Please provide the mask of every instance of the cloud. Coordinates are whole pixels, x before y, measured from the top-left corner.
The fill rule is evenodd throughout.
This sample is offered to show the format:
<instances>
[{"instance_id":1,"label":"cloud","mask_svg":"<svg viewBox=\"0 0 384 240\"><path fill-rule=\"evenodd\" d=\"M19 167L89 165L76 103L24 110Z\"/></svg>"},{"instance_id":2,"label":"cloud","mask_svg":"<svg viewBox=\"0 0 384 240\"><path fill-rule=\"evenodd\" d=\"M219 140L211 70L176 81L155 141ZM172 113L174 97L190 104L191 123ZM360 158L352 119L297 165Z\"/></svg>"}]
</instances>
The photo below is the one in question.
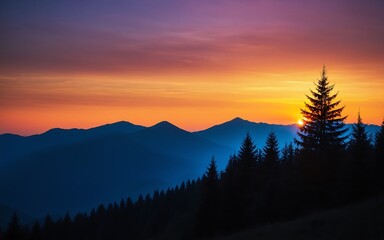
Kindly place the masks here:
<instances>
[{"instance_id":1,"label":"cloud","mask_svg":"<svg viewBox=\"0 0 384 240\"><path fill-rule=\"evenodd\" d=\"M329 1L325 3L311 3L296 0L288 4L284 1L251 1L234 1L198 1L193 5L188 0L183 4L172 1L157 9L158 1L152 6L146 1L140 3L134 0L131 4L116 2L109 7L98 1L87 10L86 5L69 2L61 10L60 5L50 4L39 11L34 8L35 14L27 12L28 8L13 15L7 14L3 22L3 37L0 49L0 65L3 72L113 73L152 74L168 72L226 71L259 65L281 64L285 61L306 62L316 58L334 61L383 61L383 53L384 29L380 23L384 19L377 9L377 1L369 1L363 5L359 0L347 4L336 1ZM17 15L26 12L26 16Z\"/></svg>"}]
</instances>

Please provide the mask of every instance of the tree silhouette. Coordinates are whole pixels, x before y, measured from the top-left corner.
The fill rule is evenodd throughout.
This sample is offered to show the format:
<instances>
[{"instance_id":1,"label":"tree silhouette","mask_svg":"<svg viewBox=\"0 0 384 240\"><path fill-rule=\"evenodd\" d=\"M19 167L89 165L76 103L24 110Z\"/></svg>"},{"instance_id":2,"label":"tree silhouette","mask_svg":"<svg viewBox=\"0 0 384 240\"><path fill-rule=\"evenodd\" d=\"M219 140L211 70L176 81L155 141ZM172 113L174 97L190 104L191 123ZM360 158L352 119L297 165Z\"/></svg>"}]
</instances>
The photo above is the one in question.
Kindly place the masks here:
<instances>
[{"instance_id":1,"label":"tree silhouette","mask_svg":"<svg viewBox=\"0 0 384 240\"><path fill-rule=\"evenodd\" d=\"M277 167L279 159L279 152L278 141L276 135L272 130L267 137L265 148L264 146L263 150L264 154L263 161L263 165L266 171L268 172L273 171Z\"/></svg>"},{"instance_id":2,"label":"tree silhouette","mask_svg":"<svg viewBox=\"0 0 384 240\"><path fill-rule=\"evenodd\" d=\"M329 84L325 66L322 70L320 79L315 83L316 89L310 91L310 95L306 95L309 102L305 102L305 107L301 109L304 124L299 127L298 138L294 141L298 144L300 151L300 155L298 159L298 165L301 181L306 193L301 196L302 200L308 202L323 202L329 199L330 189L336 187L335 183L338 177L340 161L344 155L345 145L344 141L347 137L345 134L347 130L344 126L346 116L342 116L343 107L338 107L341 101L336 100L338 93L333 94L334 85Z\"/></svg>"},{"instance_id":3,"label":"tree silhouette","mask_svg":"<svg viewBox=\"0 0 384 240\"><path fill-rule=\"evenodd\" d=\"M371 177L371 170L368 168L373 165L369 162L371 159L371 150L372 148L370 140L366 131L366 129L359 112L358 114L357 121L352 127L351 139L350 139L348 147L348 158L350 170L349 169L350 177L351 191L355 198L360 196L360 197L367 193L369 189L367 186L369 186L369 181Z\"/></svg>"},{"instance_id":4,"label":"tree silhouette","mask_svg":"<svg viewBox=\"0 0 384 240\"><path fill-rule=\"evenodd\" d=\"M380 130L376 133L375 138L375 149L377 157L378 160L383 161L384 161L384 121L383 119Z\"/></svg>"},{"instance_id":5,"label":"tree silhouette","mask_svg":"<svg viewBox=\"0 0 384 240\"><path fill-rule=\"evenodd\" d=\"M38 221L37 221L33 224L30 235L29 240L37 240L41 239L41 229L40 225Z\"/></svg>"},{"instance_id":6,"label":"tree silhouette","mask_svg":"<svg viewBox=\"0 0 384 240\"><path fill-rule=\"evenodd\" d=\"M255 215L256 208L254 206L255 191L257 187L257 154L257 149L249 133L248 132L242 143L240 150L238 154L238 181L237 179L238 187L237 205L238 215L239 215L234 224L236 229L236 225L241 226L247 226L252 222Z\"/></svg>"},{"instance_id":7,"label":"tree silhouette","mask_svg":"<svg viewBox=\"0 0 384 240\"><path fill-rule=\"evenodd\" d=\"M237 221L240 217L241 208L239 205L239 197L240 193L239 182L239 163L237 155L231 155L228 162L224 172L222 173L221 182L222 191L221 192L221 202L220 221L223 233L231 233L235 229L237 225Z\"/></svg>"},{"instance_id":8,"label":"tree silhouette","mask_svg":"<svg viewBox=\"0 0 384 240\"><path fill-rule=\"evenodd\" d=\"M11 220L5 233L5 239L8 240L21 240L26 238L26 234L24 230L19 221L19 218L16 213L14 213Z\"/></svg>"},{"instance_id":9,"label":"tree silhouette","mask_svg":"<svg viewBox=\"0 0 384 240\"><path fill-rule=\"evenodd\" d=\"M281 151L282 157L281 155L281 160L284 165L289 165L291 168L295 159L295 150L291 141L289 144L285 144L282 150Z\"/></svg>"},{"instance_id":10,"label":"tree silhouette","mask_svg":"<svg viewBox=\"0 0 384 240\"><path fill-rule=\"evenodd\" d=\"M262 191L263 201L264 203L262 209L262 219L273 219L276 215L278 211L277 206L278 206L277 201L279 201L277 196L280 192L279 185L280 180L279 165L279 154L278 141L275 133L272 130L267 137L265 146L263 149L263 161L261 166L261 170L262 176L261 180L263 184Z\"/></svg>"},{"instance_id":11,"label":"tree silhouette","mask_svg":"<svg viewBox=\"0 0 384 240\"><path fill-rule=\"evenodd\" d=\"M257 161L257 159L256 155L257 151L256 147L249 133L247 133L246 136L243 141L238 154L239 167L242 168L252 171L251 169L255 169Z\"/></svg>"},{"instance_id":12,"label":"tree silhouette","mask_svg":"<svg viewBox=\"0 0 384 240\"><path fill-rule=\"evenodd\" d=\"M362 119L359 111L357 121L352 127L351 139L349 143L349 148L351 155L352 159L356 162L362 162L365 158L367 159L371 156L369 156L371 148L371 143L366 130L365 126L362 121Z\"/></svg>"},{"instance_id":13,"label":"tree silhouette","mask_svg":"<svg viewBox=\"0 0 384 240\"><path fill-rule=\"evenodd\" d=\"M202 181L202 198L201 203L198 214L197 225L197 235L200 237L208 237L213 236L215 230L217 230L219 221L218 216L220 204L219 203L220 194L219 189L219 177L215 160L216 159L212 158L209 166L206 173L204 175Z\"/></svg>"},{"instance_id":14,"label":"tree silhouette","mask_svg":"<svg viewBox=\"0 0 384 240\"><path fill-rule=\"evenodd\" d=\"M384 121L383 119L380 130L376 133L375 137L374 148L375 155L375 159L376 165L375 163L376 171L376 176L378 176L379 180L379 187L382 187L382 184L384 184L384 173L383 175L384 169Z\"/></svg>"},{"instance_id":15,"label":"tree silhouette","mask_svg":"<svg viewBox=\"0 0 384 240\"><path fill-rule=\"evenodd\" d=\"M296 143L305 151L313 151L322 156L326 156L329 150L340 149L344 144L344 140L347 138L344 135L347 130L344 127L344 121L347 117L341 115L344 107L338 107L341 101L335 101L338 93L334 94L330 92L334 89L334 85L329 85L328 79L325 66L324 66L321 74L321 78L315 83L316 89L315 91L310 90L311 96L307 95L306 96L310 103L305 103L305 108L300 110L303 116L303 121L304 123L299 129L298 135L300 139L296 139Z\"/></svg>"}]
</instances>

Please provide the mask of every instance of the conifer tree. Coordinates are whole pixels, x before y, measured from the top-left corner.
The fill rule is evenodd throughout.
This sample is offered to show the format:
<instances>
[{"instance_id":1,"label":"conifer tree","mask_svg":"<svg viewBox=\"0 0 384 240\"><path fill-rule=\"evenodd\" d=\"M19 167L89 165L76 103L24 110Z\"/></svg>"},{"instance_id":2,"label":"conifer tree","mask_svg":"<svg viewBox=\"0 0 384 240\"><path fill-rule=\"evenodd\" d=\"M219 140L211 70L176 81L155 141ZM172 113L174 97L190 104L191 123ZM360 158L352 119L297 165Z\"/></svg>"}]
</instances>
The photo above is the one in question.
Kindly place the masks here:
<instances>
[{"instance_id":1,"label":"conifer tree","mask_svg":"<svg viewBox=\"0 0 384 240\"><path fill-rule=\"evenodd\" d=\"M40 225L38 221L37 221L33 224L29 238L31 240L37 240L41 239L41 229Z\"/></svg>"},{"instance_id":2,"label":"conifer tree","mask_svg":"<svg viewBox=\"0 0 384 240\"><path fill-rule=\"evenodd\" d=\"M224 233L231 233L234 229L236 224L239 217L239 200L238 198L240 194L238 168L239 163L238 162L238 157L235 155L231 155L229 159L228 163L222 175L221 182L221 199L220 224Z\"/></svg>"},{"instance_id":3,"label":"conifer tree","mask_svg":"<svg viewBox=\"0 0 384 240\"><path fill-rule=\"evenodd\" d=\"M238 156L239 166L241 167L245 167L249 169L254 169L256 165L257 161L257 157L256 156L257 150L255 145L249 133L247 133L247 134L243 141L239 151Z\"/></svg>"},{"instance_id":4,"label":"conifer tree","mask_svg":"<svg viewBox=\"0 0 384 240\"><path fill-rule=\"evenodd\" d=\"M271 131L267 138L265 147L263 149L264 154L263 165L265 168L265 170L270 171L276 168L278 164L279 158L279 153L278 142L275 132Z\"/></svg>"},{"instance_id":5,"label":"conifer tree","mask_svg":"<svg viewBox=\"0 0 384 240\"><path fill-rule=\"evenodd\" d=\"M293 162L295 157L295 151L292 142L288 144L285 144L282 150L281 151L282 156L281 159L284 164L289 164L290 166Z\"/></svg>"},{"instance_id":6,"label":"conifer tree","mask_svg":"<svg viewBox=\"0 0 384 240\"><path fill-rule=\"evenodd\" d=\"M20 240L25 239L25 232L22 227L19 221L19 218L16 213L14 213L11 220L5 233L5 239L8 240Z\"/></svg>"},{"instance_id":7,"label":"conifer tree","mask_svg":"<svg viewBox=\"0 0 384 240\"><path fill-rule=\"evenodd\" d=\"M372 177L370 168L371 164L371 144L359 111L357 121L352 127L351 140L350 138L348 149L349 170L350 178L349 182L351 185L351 189L352 197L357 198L364 196L370 189L369 179Z\"/></svg>"},{"instance_id":8,"label":"conifer tree","mask_svg":"<svg viewBox=\"0 0 384 240\"><path fill-rule=\"evenodd\" d=\"M381 189L382 187L381 183L382 184L384 184L384 173L383 175L384 169L384 119L383 121L380 129L375 135L374 149L375 154L376 168L375 167L376 172L376 176L378 176L380 187Z\"/></svg>"},{"instance_id":9,"label":"conifer tree","mask_svg":"<svg viewBox=\"0 0 384 240\"><path fill-rule=\"evenodd\" d=\"M238 154L238 176L237 180L238 188L238 196L236 196L236 200L238 213L238 219L235 220L238 225L243 227L248 225L252 222L255 215L253 206L255 201L254 200L257 182L257 149L249 133L248 132L242 143L240 150Z\"/></svg>"},{"instance_id":10,"label":"conifer tree","mask_svg":"<svg viewBox=\"0 0 384 240\"><path fill-rule=\"evenodd\" d=\"M374 145L376 157L377 161L381 162L384 166L384 121L383 119L380 130L375 134L375 145Z\"/></svg>"},{"instance_id":11,"label":"conifer tree","mask_svg":"<svg viewBox=\"0 0 384 240\"><path fill-rule=\"evenodd\" d=\"M261 218L266 219L272 220L275 215L276 215L277 211L276 207L277 197L279 190L279 183L280 179L279 168L279 154L278 141L275 134L272 130L267 137L265 146L263 149L263 160L261 166L261 181L262 185L261 190L259 193L262 197L264 202L262 206L258 212Z\"/></svg>"},{"instance_id":12,"label":"conifer tree","mask_svg":"<svg viewBox=\"0 0 384 240\"><path fill-rule=\"evenodd\" d=\"M351 158L356 162L356 161L361 162L364 158L369 159L370 157L371 143L367 133L366 129L359 112L358 115L357 122L352 126L352 130L351 139L349 143L349 149L351 154Z\"/></svg>"},{"instance_id":13,"label":"conifer tree","mask_svg":"<svg viewBox=\"0 0 384 240\"><path fill-rule=\"evenodd\" d=\"M301 109L304 124L300 128L298 134L300 139L296 139L296 143L300 146L302 150L316 153L322 155L329 153L329 150L340 150L344 145L344 141L347 137L343 135L348 130L344 128L344 122L347 116L342 116L343 107L338 107L341 101L336 99L338 93L334 94L331 93L334 88L334 85L330 85L329 83L325 66L324 65L321 75L321 77L315 85L316 87L315 91L310 90L311 95L306 95L306 96L310 103L305 102L305 108Z\"/></svg>"},{"instance_id":14,"label":"conifer tree","mask_svg":"<svg viewBox=\"0 0 384 240\"><path fill-rule=\"evenodd\" d=\"M202 197L200 206L198 214L197 227L197 236L202 237L207 237L212 236L215 231L217 231L218 223L218 212L220 204L219 203L219 178L216 163L214 158L212 158L209 166L206 173L204 175L202 181L203 182Z\"/></svg>"}]
</instances>

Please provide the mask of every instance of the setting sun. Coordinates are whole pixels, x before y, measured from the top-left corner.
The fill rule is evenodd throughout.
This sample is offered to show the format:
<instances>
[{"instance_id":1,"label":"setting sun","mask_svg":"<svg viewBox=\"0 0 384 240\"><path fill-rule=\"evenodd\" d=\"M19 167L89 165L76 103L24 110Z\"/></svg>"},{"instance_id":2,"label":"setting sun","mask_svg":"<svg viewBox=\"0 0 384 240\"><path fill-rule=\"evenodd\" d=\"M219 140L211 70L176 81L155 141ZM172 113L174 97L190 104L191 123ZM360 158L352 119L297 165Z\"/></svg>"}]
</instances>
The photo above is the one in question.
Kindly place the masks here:
<instances>
[{"instance_id":1,"label":"setting sun","mask_svg":"<svg viewBox=\"0 0 384 240\"><path fill-rule=\"evenodd\" d=\"M301 126L305 123L304 122L302 119L299 119L297 122L298 125Z\"/></svg>"}]
</instances>

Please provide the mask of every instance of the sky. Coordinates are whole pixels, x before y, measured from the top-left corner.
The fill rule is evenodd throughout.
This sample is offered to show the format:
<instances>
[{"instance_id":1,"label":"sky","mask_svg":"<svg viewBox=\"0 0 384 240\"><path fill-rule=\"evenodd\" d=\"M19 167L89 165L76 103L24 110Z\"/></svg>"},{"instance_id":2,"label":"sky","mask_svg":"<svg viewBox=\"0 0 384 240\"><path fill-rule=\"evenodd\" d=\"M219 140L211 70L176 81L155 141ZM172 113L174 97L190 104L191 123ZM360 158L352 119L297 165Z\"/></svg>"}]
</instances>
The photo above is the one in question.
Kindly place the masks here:
<instances>
[{"instance_id":1,"label":"sky","mask_svg":"<svg viewBox=\"0 0 384 240\"><path fill-rule=\"evenodd\" d=\"M67 128L87 128L123 120L147 127L165 119L189 131L200 130L239 117L256 122L291 124L301 118L300 111L309 92L319 78L323 65L327 67L329 81L336 86L334 91L345 106L344 115L348 115L347 122L355 122L359 110L365 123L380 124L384 117L384 11L384 0L325 0L321 1L299 0L124 0L70 0L62 1L40 0L3 0L0 5L0 133L14 133L24 135L40 133L54 127Z\"/></svg>"}]
</instances>

